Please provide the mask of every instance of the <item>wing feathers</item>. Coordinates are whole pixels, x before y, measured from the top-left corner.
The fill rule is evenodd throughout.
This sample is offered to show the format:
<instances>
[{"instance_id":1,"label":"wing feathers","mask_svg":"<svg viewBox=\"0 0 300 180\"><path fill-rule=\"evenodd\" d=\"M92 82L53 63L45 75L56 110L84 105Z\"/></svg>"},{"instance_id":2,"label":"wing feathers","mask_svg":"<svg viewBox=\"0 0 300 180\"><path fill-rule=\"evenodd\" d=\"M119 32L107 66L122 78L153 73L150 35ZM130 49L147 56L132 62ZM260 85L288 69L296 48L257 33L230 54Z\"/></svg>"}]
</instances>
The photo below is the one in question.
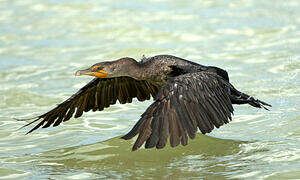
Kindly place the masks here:
<instances>
[{"instance_id":1,"label":"wing feathers","mask_svg":"<svg viewBox=\"0 0 300 180\"><path fill-rule=\"evenodd\" d=\"M53 109L46 113L42 115L37 117L34 121L27 124L22 127L25 127L35 122L40 121L35 127L28 132L29 133L41 127L46 128L52 125L57 126L63 122L69 120L73 115L75 111L74 117L77 118L82 116L83 112L87 112L91 110L95 111L98 110L100 111L109 106L116 103L117 99L122 104L132 102L132 99L136 97L141 101L148 99L150 99L150 95L157 94L159 88L146 81L142 80L136 80L132 78L128 77L119 77L117 78L113 78L103 79L95 78L76 93ZM138 129L134 129L131 135L136 135ZM148 90L149 87L152 90Z\"/></svg>"},{"instance_id":2,"label":"wing feathers","mask_svg":"<svg viewBox=\"0 0 300 180\"><path fill-rule=\"evenodd\" d=\"M141 118L131 131L122 138L129 139L133 137L137 134L140 134L133 147L133 151L141 147L144 142L146 142L145 147L150 148L155 147L159 149L165 147L169 136L170 140L170 145L173 147L178 146L180 143L184 146L188 144L188 136L192 139L195 137L198 127L203 134L211 132L216 127L218 128L231 120L231 115L233 109L226 86L222 78L215 74L207 72L200 72L196 73L192 73L179 76L173 78L164 86L159 91L154 100L155 100L143 114ZM148 90L151 94L151 89Z\"/></svg>"},{"instance_id":3,"label":"wing feathers","mask_svg":"<svg viewBox=\"0 0 300 180\"><path fill-rule=\"evenodd\" d=\"M72 116L75 111L76 105L77 107L78 102L73 102L70 109L69 110L67 114L63 120L64 121L68 121ZM55 123L58 125L61 123L59 122Z\"/></svg>"},{"instance_id":4,"label":"wing feathers","mask_svg":"<svg viewBox=\"0 0 300 180\"><path fill-rule=\"evenodd\" d=\"M150 126L151 126L151 123L153 118L151 117L148 118L148 119L141 124L141 129L139 133L139 135L132 149L134 151L142 146L143 143L147 140L151 133L151 129L152 130Z\"/></svg>"},{"instance_id":5,"label":"wing feathers","mask_svg":"<svg viewBox=\"0 0 300 180\"><path fill-rule=\"evenodd\" d=\"M180 141L180 131L177 125L178 121L177 123L178 120L175 115L175 112L171 110L168 112L170 112L170 116L167 117L169 121L169 129L170 139L170 143L171 147L175 147L179 145Z\"/></svg>"},{"instance_id":6,"label":"wing feathers","mask_svg":"<svg viewBox=\"0 0 300 180\"><path fill-rule=\"evenodd\" d=\"M158 119L152 123L151 124L152 133L150 138L146 141L146 145L145 146L146 148L150 148L155 147L155 146L157 143L159 139L159 131L161 127L162 119L159 117L158 118ZM154 111L153 114L156 114L154 115L159 116L160 114L162 110L162 104L160 104L157 106L159 107L150 111ZM146 116L145 117L145 118L149 119L149 115L148 115Z\"/></svg>"}]
</instances>

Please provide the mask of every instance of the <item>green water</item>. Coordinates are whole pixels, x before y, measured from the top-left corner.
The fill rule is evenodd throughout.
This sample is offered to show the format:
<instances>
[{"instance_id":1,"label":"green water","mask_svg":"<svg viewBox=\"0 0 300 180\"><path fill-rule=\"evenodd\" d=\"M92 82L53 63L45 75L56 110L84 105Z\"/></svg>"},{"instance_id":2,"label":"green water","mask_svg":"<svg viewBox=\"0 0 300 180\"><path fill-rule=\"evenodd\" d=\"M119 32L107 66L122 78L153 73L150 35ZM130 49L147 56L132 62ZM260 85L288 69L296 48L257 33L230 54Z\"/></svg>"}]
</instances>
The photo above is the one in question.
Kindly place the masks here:
<instances>
[{"instance_id":1,"label":"green water","mask_svg":"<svg viewBox=\"0 0 300 180\"><path fill-rule=\"evenodd\" d=\"M281 1L261 0L223 1L219 0L177 1L156 0L150 1L117 1L79 0L72 1L60 0L18 0L0 0L0 179L67 179L128 178L183 179L187 178L230 179L300 179L300 44L300 4L298 0ZM263 100L273 105L270 112L248 106L235 106L235 115L231 123L220 128L205 136L200 134L185 147L146 150L130 151L133 141L125 141L118 138L129 131L152 101L141 103L135 100L132 104L122 105L118 104L102 112L86 113L80 118L71 120L55 128L40 129L32 134L24 136L29 128L16 130L26 122L15 121L13 117L31 117L47 111L68 97L92 78L86 77L74 77L74 72L98 62L127 56L139 59L144 55L148 57L159 54L171 54L203 64L221 67L228 71L232 82L239 90Z\"/></svg>"}]
</instances>

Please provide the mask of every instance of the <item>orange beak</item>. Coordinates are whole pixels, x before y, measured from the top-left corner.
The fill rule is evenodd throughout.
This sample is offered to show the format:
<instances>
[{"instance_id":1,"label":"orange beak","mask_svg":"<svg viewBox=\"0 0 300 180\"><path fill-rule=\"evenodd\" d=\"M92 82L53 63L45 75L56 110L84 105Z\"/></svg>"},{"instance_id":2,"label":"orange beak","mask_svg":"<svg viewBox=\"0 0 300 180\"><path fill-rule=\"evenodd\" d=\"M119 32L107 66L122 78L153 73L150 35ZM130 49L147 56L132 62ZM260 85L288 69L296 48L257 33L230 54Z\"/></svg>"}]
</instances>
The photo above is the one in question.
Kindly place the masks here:
<instances>
[{"instance_id":1,"label":"orange beak","mask_svg":"<svg viewBox=\"0 0 300 180\"><path fill-rule=\"evenodd\" d=\"M91 69L87 69L83 70L80 70L76 71L75 76L79 76L84 75L94 76L100 78L107 78L108 76L107 72L106 72L102 70L95 71L91 71Z\"/></svg>"}]
</instances>

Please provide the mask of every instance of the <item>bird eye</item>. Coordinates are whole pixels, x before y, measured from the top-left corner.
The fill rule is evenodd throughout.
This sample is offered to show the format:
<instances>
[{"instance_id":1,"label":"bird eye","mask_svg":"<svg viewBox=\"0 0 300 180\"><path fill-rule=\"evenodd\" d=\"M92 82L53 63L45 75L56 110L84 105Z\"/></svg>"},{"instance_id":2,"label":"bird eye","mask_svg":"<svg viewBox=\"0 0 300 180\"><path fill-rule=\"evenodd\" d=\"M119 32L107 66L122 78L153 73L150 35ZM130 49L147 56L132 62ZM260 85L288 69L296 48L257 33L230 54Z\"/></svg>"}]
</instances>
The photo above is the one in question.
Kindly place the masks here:
<instances>
[{"instance_id":1,"label":"bird eye","mask_svg":"<svg viewBox=\"0 0 300 180\"><path fill-rule=\"evenodd\" d=\"M102 70L104 68L99 66L97 69L98 70Z\"/></svg>"}]
</instances>

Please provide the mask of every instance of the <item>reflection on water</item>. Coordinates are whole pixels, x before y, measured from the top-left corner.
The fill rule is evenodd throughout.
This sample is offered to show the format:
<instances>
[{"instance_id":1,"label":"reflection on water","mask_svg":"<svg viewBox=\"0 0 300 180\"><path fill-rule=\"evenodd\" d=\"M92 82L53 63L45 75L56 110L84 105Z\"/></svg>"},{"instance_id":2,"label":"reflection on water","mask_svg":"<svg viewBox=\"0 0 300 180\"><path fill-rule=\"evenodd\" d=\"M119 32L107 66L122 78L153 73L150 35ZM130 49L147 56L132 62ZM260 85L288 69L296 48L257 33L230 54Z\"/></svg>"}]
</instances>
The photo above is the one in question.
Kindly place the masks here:
<instances>
[{"instance_id":1,"label":"reflection on water","mask_svg":"<svg viewBox=\"0 0 300 180\"><path fill-rule=\"evenodd\" d=\"M236 166L230 167L233 156L241 151L240 145L247 142L220 139L201 135L197 135L196 139L189 142L188 148L180 146L176 148L168 147L162 150L152 149L141 149L135 152L131 152L131 147L135 140L126 141L117 137L103 142L87 145L61 149L42 153L27 158L35 158L38 164L38 169L47 169L47 173L58 177L62 176L67 172L73 174L69 171L82 171L86 175L91 175L96 174L102 177L118 178L119 177L153 177L158 178L162 176L177 178L206 176L210 175L213 177L223 177L225 168L228 173L233 174L246 167L245 161L241 160L241 166Z\"/></svg>"},{"instance_id":2,"label":"reflection on water","mask_svg":"<svg viewBox=\"0 0 300 180\"><path fill-rule=\"evenodd\" d=\"M225 1L218 0L202 1L170 1L166 0L128 1L118 1L77 0L72 2L64 0L43 1L37 0L33 3L29 0L18 1L0 0L0 178L39 179L87 179L103 177L119 178L126 177L184 178L188 177L216 179L232 178L237 179L300 179L300 111L299 104L300 78L299 74L300 60L299 37L300 27L299 0L284 1L258 0ZM68 97L91 79L87 77L74 78L74 72L101 61L112 60L127 56L139 59L144 55L149 56L160 54L171 54L203 64L221 67L228 71L232 83L239 89L273 105L271 111L265 111L245 106L234 106L236 111L232 122L215 130L207 136L199 135L186 146L159 150L148 150L142 149L135 152L130 151L133 141L126 141L116 138L128 132L152 101L139 102L123 105L117 104L102 112L86 113L80 118L71 120L55 128L41 129L30 135L24 135L29 129L17 130L26 122L14 121L13 117L31 117L47 111Z\"/></svg>"}]
</instances>

